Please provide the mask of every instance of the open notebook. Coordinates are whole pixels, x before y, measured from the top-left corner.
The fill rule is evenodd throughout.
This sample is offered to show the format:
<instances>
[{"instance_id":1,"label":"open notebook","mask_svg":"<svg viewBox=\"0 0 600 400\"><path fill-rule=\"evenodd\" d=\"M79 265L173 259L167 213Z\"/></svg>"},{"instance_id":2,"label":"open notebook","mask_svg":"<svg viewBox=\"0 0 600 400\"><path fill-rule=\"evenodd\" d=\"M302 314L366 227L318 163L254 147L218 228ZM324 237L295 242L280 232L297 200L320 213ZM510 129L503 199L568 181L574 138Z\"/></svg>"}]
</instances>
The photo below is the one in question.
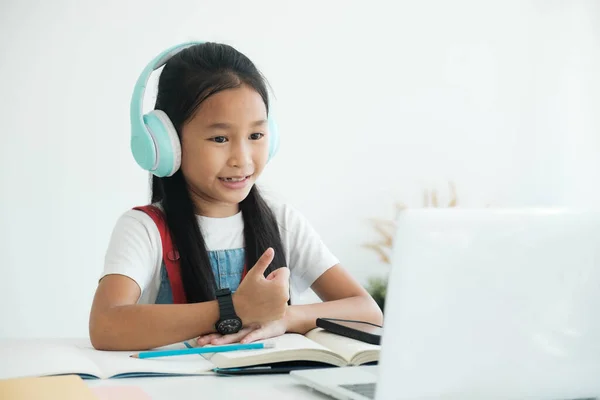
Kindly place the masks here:
<instances>
[{"instance_id":1,"label":"open notebook","mask_svg":"<svg viewBox=\"0 0 600 400\"><path fill-rule=\"evenodd\" d=\"M78 375L84 379L104 379L149 376L214 374L211 370L215 367L208 361L198 355L192 355L151 359L139 359L129 357L135 352L127 351L98 351L93 348L89 340L47 339L16 339L0 341L0 379L73 374ZM186 348L183 344L175 344L160 349Z\"/></svg>"},{"instance_id":2,"label":"open notebook","mask_svg":"<svg viewBox=\"0 0 600 400\"><path fill-rule=\"evenodd\" d=\"M291 362L296 362L314 365L327 365L336 366L359 365L378 361L380 346L365 343L338 335L316 328L304 336L299 334L287 334L264 341L275 343L276 347L271 349L235 351L235 352L197 354L143 359L131 358L133 351L99 351L94 349L88 340L70 340L66 339L46 340L27 339L5 340L0 342L0 379L75 374L85 379L105 379L150 376L181 375L212 375L214 368L234 368ZM181 343L159 348L164 349L186 348L185 344Z\"/></svg>"},{"instance_id":3,"label":"open notebook","mask_svg":"<svg viewBox=\"0 0 600 400\"><path fill-rule=\"evenodd\" d=\"M366 343L331 333L320 328L316 328L304 335L288 333L278 337L265 340L264 342L275 343L275 348L256 350L250 350L220 353L209 353L201 355L220 369L258 366L268 364L296 362L304 362L314 365L345 366L360 365L379 361L380 346Z\"/></svg>"}]
</instances>

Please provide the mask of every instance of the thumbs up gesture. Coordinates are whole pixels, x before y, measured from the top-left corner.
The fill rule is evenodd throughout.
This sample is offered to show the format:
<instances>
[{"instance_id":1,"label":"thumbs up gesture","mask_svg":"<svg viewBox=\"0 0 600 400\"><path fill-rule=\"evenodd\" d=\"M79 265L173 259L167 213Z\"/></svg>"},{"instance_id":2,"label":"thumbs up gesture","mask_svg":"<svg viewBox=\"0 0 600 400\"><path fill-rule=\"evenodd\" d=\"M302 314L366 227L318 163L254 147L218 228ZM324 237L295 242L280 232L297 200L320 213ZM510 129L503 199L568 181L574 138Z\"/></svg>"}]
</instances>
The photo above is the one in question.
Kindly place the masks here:
<instances>
[{"instance_id":1,"label":"thumbs up gesture","mask_svg":"<svg viewBox=\"0 0 600 400\"><path fill-rule=\"evenodd\" d=\"M285 267L276 269L266 277L263 275L274 257L274 249L268 248L248 272L236 291L232 296L234 305L236 312L243 322L245 326L265 323L271 321L278 320L284 317L287 307L287 303L289 299L289 269Z\"/></svg>"}]
</instances>

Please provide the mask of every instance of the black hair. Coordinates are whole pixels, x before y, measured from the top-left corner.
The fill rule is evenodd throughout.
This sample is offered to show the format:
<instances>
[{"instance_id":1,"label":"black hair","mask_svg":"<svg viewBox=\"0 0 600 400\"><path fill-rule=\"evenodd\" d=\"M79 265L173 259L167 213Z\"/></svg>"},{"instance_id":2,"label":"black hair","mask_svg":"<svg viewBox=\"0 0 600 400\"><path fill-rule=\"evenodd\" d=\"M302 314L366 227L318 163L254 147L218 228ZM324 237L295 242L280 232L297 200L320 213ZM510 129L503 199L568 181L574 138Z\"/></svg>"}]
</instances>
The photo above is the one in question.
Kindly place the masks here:
<instances>
[{"instance_id":1,"label":"black hair","mask_svg":"<svg viewBox=\"0 0 600 400\"><path fill-rule=\"evenodd\" d=\"M155 108L164 111L170 118L180 138L182 126L192 117L202 102L210 96L221 91L238 87L245 84L257 91L263 99L268 113L269 109L268 91L263 76L246 56L229 45L214 43L202 43L186 48L171 58L165 65L159 79ZM210 263L204 239L198 225L195 208L187 188L186 181L180 169L170 177L159 178L153 175L151 189L151 203L161 203L175 249L179 252L182 281L188 303L202 302L214 299L216 282ZM268 247L272 247L275 252L274 259L265 272L265 276L277 268L286 266L282 243L275 216L254 184L247 197L240 204L244 225L244 241L247 268L251 268Z\"/></svg>"}]
</instances>

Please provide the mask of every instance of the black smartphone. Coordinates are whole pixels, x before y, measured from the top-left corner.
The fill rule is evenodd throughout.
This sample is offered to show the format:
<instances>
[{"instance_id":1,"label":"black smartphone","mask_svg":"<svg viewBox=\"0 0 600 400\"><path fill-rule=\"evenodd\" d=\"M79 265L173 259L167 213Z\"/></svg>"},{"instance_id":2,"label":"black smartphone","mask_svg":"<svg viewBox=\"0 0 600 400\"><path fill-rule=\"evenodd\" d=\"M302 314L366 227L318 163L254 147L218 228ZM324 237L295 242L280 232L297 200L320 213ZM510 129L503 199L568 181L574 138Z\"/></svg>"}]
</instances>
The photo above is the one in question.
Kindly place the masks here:
<instances>
[{"instance_id":1,"label":"black smartphone","mask_svg":"<svg viewBox=\"0 0 600 400\"><path fill-rule=\"evenodd\" d=\"M383 334L383 327L378 325L363 321L348 320L329 318L317 318L316 323L317 327L319 327L330 332L358 340L372 344L379 345Z\"/></svg>"}]
</instances>

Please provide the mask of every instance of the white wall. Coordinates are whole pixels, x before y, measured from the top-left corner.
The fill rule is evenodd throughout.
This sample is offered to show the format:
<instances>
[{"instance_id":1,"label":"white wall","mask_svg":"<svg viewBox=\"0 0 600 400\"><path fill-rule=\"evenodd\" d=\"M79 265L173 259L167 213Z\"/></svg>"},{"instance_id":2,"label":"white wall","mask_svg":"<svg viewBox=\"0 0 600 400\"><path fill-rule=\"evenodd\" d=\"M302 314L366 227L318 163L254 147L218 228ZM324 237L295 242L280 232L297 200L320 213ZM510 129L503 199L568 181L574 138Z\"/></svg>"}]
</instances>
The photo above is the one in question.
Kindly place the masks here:
<instances>
[{"instance_id":1,"label":"white wall","mask_svg":"<svg viewBox=\"0 0 600 400\"><path fill-rule=\"evenodd\" d=\"M345 265L363 282L371 274L383 274L387 267L361 244L378 238L368 222L369 217L392 218L396 201L420 207L423 190L437 188L446 202L448 180L456 182L460 206L578 204L588 205L600 202L599 119L600 99L599 2L589 1L414 1L404 2L314 1L310 2L159 0L133 1L10 1L0 4L0 108L3 122L0 134L1 186L0 229L0 336L86 336L87 316L113 222L124 210L147 201L147 175L135 165L129 151L128 109L132 85L146 62L165 47L189 39L217 40L232 44L250 56L265 73L276 93L279 122L283 135L281 151L261 179L264 187L304 212Z\"/></svg>"}]
</instances>

